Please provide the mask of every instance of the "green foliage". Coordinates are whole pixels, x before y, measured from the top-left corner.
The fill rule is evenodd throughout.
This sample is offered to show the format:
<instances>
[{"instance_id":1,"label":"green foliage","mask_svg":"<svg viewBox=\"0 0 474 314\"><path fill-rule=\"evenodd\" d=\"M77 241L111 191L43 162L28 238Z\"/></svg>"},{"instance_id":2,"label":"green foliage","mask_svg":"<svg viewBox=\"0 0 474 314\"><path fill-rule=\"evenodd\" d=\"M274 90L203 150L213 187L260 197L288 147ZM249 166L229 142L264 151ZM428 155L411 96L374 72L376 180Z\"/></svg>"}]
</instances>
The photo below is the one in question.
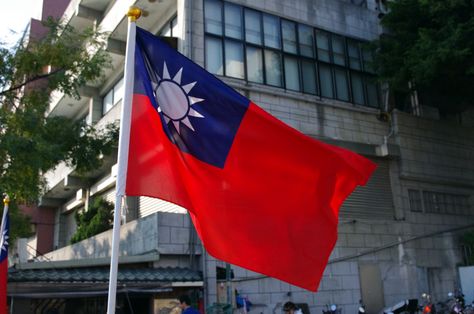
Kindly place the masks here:
<instances>
[{"instance_id":1,"label":"green foliage","mask_svg":"<svg viewBox=\"0 0 474 314\"><path fill-rule=\"evenodd\" d=\"M33 234L30 222L30 218L24 215L19 209L16 203L11 201L9 205L10 226L14 226L14 228L10 228L9 233L10 244L14 242L17 238L22 237L28 237ZM3 206L0 211L0 217L3 217Z\"/></svg>"},{"instance_id":2,"label":"green foliage","mask_svg":"<svg viewBox=\"0 0 474 314\"><path fill-rule=\"evenodd\" d=\"M96 198L93 203L86 211L82 212L76 212L76 216L77 228L76 233L72 237L70 241L72 245L73 244L93 236L109 229L112 228L113 222L113 213L114 205L111 203L101 198Z\"/></svg>"},{"instance_id":3,"label":"green foliage","mask_svg":"<svg viewBox=\"0 0 474 314\"><path fill-rule=\"evenodd\" d=\"M388 82L393 92L409 93L408 82L411 81L426 105L436 106L444 113L460 112L473 105L474 93L474 34L474 2L470 0L400 0L390 2L390 12L382 18L381 22L387 33L378 40L374 42L376 49L375 65L381 81Z\"/></svg>"},{"instance_id":4,"label":"green foliage","mask_svg":"<svg viewBox=\"0 0 474 314\"><path fill-rule=\"evenodd\" d=\"M19 203L35 202L45 187L42 174L52 169L62 161L75 168L77 172L82 173L95 169L100 165L104 155L109 155L116 146L118 135L118 126L111 125L99 131L79 119L48 115L52 91L59 91L72 97L79 98L79 89L87 83L102 80L104 69L110 65L110 59L104 48L105 35L91 29L80 31L54 20L49 20L44 24L48 31L42 39L30 39L28 43L21 42L13 49L0 46L0 192L7 192L13 200ZM12 230L29 229L28 221L23 219L23 226L12 226Z\"/></svg>"},{"instance_id":5,"label":"green foliage","mask_svg":"<svg viewBox=\"0 0 474 314\"><path fill-rule=\"evenodd\" d=\"M62 160L80 172L96 169L100 165L102 156L110 154L116 145L119 127L111 125L99 131L79 120L58 116L48 116L49 104L52 91L57 90L74 97L79 97L79 88L89 82L101 79L104 68L110 64L109 58L104 49L104 35L92 30L78 31L70 26L64 26L56 21L48 20L45 25L49 30L46 36L40 40L31 40L27 45L21 44L14 50L0 48L1 59L0 68L0 191L5 192L20 202L36 201L46 183L42 181L42 174L54 168Z\"/></svg>"}]
</instances>

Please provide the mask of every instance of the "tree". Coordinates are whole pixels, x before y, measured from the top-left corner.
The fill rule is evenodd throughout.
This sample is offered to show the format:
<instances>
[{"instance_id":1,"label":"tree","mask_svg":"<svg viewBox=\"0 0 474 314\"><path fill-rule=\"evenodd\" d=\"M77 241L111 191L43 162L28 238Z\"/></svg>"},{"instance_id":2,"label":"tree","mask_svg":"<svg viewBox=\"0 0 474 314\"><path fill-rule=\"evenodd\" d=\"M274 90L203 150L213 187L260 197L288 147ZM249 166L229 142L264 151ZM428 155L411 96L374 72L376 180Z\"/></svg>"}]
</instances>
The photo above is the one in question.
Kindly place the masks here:
<instances>
[{"instance_id":1,"label":"tree","mask_svg":"<svg viewBox=\"0 0 474 314\"><path fill-rule=\"evenodd\" d=\"M461 112L474 104L474 36L474 3L470 0L400 0L388 2L390 12L382 18L381 23L387 32L374 42L376 48L375 65L381 81L388 83L393 92L405 94L410 92L408 81L412 83L412 88L417 90L419 96L424 104L438 107L441 113L452 113Z\"/></svg>"},{"instance_id":2,"label":"tree","mask_svg":"<svg viewBox=\"0 0 474 314\"><path fill-rule=\"evenodd\" d=\"M79 98L79 88L89 82L100 80L104 70L110 63L109 58L104 48L104 35L90 29L80 31L51 19L44 23L48 31L45 36L37 40L32 39L26 44L21 41L15 49L0 48L0 191L9 193L12 200L21 203L36 201L46 185L41 175L52 169L62 160L74 168L80 173L84 173L99 166L101 162L101 156L110 154L116 144L118 135L116 126L110 125L101 130L97 130L83 122L58 116L52 117L47 115L52 90L59 90L67 95ZM12 226L12 232L16 229Z\"/></svg>"},{"instance_id":3,"label":"tree","mask_svg":"<svg viewBox=\"0 0 474 314\"><path fill-rule=\"evenodd\" d=\"M91 206L87 210L83 212L76 212L77 229L75 233L70 240L71 244L73 244L85 239L89 238L102 232L110 229L113 225L113 213L114 205L111 203L99 197L95 199Z\"/></svg>"}]
</instances>

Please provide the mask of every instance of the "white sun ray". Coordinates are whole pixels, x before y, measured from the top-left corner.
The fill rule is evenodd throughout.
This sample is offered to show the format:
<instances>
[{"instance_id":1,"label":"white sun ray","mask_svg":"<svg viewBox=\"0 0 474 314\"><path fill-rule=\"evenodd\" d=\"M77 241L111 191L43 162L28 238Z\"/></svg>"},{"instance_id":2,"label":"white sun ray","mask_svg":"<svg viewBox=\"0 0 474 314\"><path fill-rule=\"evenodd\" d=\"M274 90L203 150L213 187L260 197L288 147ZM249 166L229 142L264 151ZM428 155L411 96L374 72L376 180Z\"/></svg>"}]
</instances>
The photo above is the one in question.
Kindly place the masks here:
<instances>
[{"instance_id":1,"label":"white sun ray","mask_svg":"<svg viewBox=\"0 0 474 314\"><path fill-rule=\"evenodd\" d=\"M189 96L188 97L188 98L191 104L192 105L196 103L204 101L205 100L200 98Z\"/></svg>"},{"instance_id":2,"label":"white sun ray","mask_svg":"<svg viewBox=\"0 0 474 314\"><path fill-rule=\"evenodd\" d=\"M204 116L198 112L191 108L190 109L188 115L191 116L200 118L204 118Z\"/></svg>"},{"instance_id":3,"label":"white sun ray","mask_svg":"<svg viewBox=\"0 0 474 314\"><path fill-rule=\"evenodd\" d=\"M6 251L7 249L9 236L5 233L7 233L7 231L6 229L3 233L3 237L1 239L1 250L5 250Z\"/></svg>"},{"instance_id":4,"label":"white sun ray","mask_svg":"<svg viewBox=\"0 0 474 314\"><path fill-rule=\"evenodd\" d=\"M177 84L181 85L181 80L182 72L183 68L180 68L180 69L176 74L173 79L173 82L174 80Z\"/></svg>"},{"instance_id":5,"label":"white sun ray","mask_svg":"<svg viewBox=\"0 0 474 314\"><path fill-rule=\"evenodd\" d=\"M183 119L182 122L184 124L193 131L195 132L195 130L189 119Z\"/></svg>"},{"instance_id":6,"label":"white sun ray","mask_svg":"<svg viewBox=\"0 0 474 314\"><path fill-rule=\"evenodd\" d=\"M182 86L183 89L188 95L189 93L195 85L198 82L194 82L190 83L186 85Z\"/></svg>"},{"instance_id":7,"label":"white sun ray","mask_svg":"<svg viewBox=\"0 0 474 314\"><path fill-rule=\"evenodd\" d=\"M176 131L180 134L180 121L175 121L174 119L172 122L175 127ZM182 123L184 120L181 121Z\"/></svg>"},{"instance_id":8,"label":"white sun ray","mask_svg":"<svg viewBox=\"0 0 474 314\"><path fill-rule=\"evenodd\" d=\"M171 79L170 75L167 68L166 62L164 62L163 71L163 79Z\"/></svg>"}]
</instances>

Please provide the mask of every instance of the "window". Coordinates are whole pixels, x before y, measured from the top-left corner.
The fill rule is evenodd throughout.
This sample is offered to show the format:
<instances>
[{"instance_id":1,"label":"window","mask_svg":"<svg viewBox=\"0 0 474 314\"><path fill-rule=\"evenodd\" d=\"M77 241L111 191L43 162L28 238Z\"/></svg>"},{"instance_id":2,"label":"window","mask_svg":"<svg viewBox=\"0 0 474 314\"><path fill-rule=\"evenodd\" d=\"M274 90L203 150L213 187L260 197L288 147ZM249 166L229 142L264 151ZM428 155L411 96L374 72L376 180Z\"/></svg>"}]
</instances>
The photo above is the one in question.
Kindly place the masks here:
<instances>
[{"instance_id":1,"label":"window","mask_svg":"<svg viewBox=\"0 0 474 314\"><path fill-rule=\"evenodd\" d=\"M317 51L319 61L330 62L329 40L329 35L328 33L323 31L317 30L316 35Z\"/></svg>"},{"instance_id":2,"label":"window","mask_svg":"<svg viewBox=\"0 0 474 314\"><path fill-rule=\"evenodd\" d=\"M315 62L306 60L304 60L303 59L301 69L302 67L302 71L303 91L306 93L313 94L317 94L318 92L317 88L318 84L317 85Z\"/></svg>"},{"instance_id":3,"label":"window","mask_svg":"<svg viewBox=\"0 0 474 314\"><path fill-rule=\"evenodd\" d=\"M225 43L225 67L226 75L232 77L244 79L243 49L243 45L239 42L232 41L228 39Z\"/></svg>"},{"instance_id":4,"label":"window","mask_svg":"<svg viewBox=\"0 0 474 314\"><path fill-rule=\"evenodd\" d=\"M296 28L296 24L292 22L286 21L282 21L283 41L283 48L285 52L293 53L295 54L297 53L297 49Z\"/></svg>"},{"instance_id":5,"label":"window","mask_svg":"<svg viewBox=\"0 0 474 314\"><path fill-rule=\"evenodd\" d=\"M360 70L362 69L360 56L359 47L358 43L352 40L348 40L348 46L349 66L350 68L356 70Z\"/></svg>"},{"instance_id":6,"label":"window","mask_svg":"<svg viewBox=\"0 0 474 314\"><path fill-rule=\"evenodd\" d=\"M266 80L267 84L280 87L282 86L281 55L273 50L265 50L264 54L265 58L265 68Z\"/></svg>"},{"instance_id":7,"label":"window","mask_svg":"<svg viewBox=\"0 0 474 314\"><path fill-rule=\"evenodd\" d=\"M263 72L263 63L262 50L248 45L246 52L247 58L247 72L248 80L252 82L260 83L264 83Z\"/></svg>"},{"instance_id":8,"label":"window","mask_svg":"<svg viewBox=\"0 0 474 314\"><path fill-rule=\"evenodd\" d=\"M279 19L276 17L272 15L265 14L263 19L264 31L264 42L265 46L275 48L280 48L281 44L280 30L280 26Z\"/></svg>"},{"instance_id":9,"label":"window","mask_svg":"<svg viewBox=\"0 0 474 314\"><path fill-rule=\"evenodd\" d=\"M168 37L175 37L178 35L177 26L178 28L177 21L177 16L175 16L168 21L166 23L161 29L158 33L159 36Z\"/></svg>"},{"instance_id":10,"label":"window","mask_svg":"<svg viewBox=\"0 0 474 314\"><path fill-rule=\"evenodd\" d=\"M446 214L467 215L472 215L470 201L470 195L455 194L429 191L422 191L422 194L419 190L409 189L408 192L410 206L410 210L414 212L423 212L423 208L426 213Z\"/></svg>"},{"instance_id":11,"label":"window","mask_svg":"<svg viewBox=\"0 0 474 314\"><path fill-rule=\"evenodd\" d=\"M334 98L331 68L327 65L322 63L319 67L320 80L321 88L321 96L328 98Z\"/></svg>"},{"instance_id":12,"label":"window","mask_svg":"<svg viewBox=\"0 0 474 314\"><path fill-rule=\"evenodd\" d=\"M243 32L242 31L242 20L241 7L237 5L231 4L226 2L225 5L224 18L225 16L225 35L232 38L237 39L242 39Z\"/></svg>"},{"instance_id":13,"label":"window","mask_svg":"<svg viewBox=\"0 0 474 314\"><path fill-rule=\"evenodd\" d=\"M414 212L422 212L422 203L420 193L420 191L418 190L409 189L408 192L409 196L410 210Z\"/></svg>"},{"instance_id":14,"label":"window","mask_svg":"<svg viewBox=\"0 0 474 314\"><path fill-rule=\"evenodd\" d=\"M364 87L362 77L360 73L355 72L351 74L351 85L353 97L353 101L354 103L363 105L365 103L364 100Z\"/></svg>"},{"instance_id":15,"label":"window","mask_svg":"<svg viewBox=\"0 0 474 314\"><path fill-rule=\"evenodd\" d=\"M348 83L347 74L346 70L343 68L336 68L335 71L336 91L336 98L340 100L346 101L350 101L349 94Z\"/></svg>"},{"instance_id":16,"label":"window","mask_svg":"<svg viewBox=\"0 0 474 314\"><path fill-rule=\"evenodd\" d=\"M245 31L246 41L250 43L258 44L262 44L261 33L261 15L259 12L252 10L246 9L245 12Z\"/></svg>"},{"instance_id":17,"label":"window","mask_svg":"<svg viewBox=\"0 0 474 314\"><path fill-rule=\"evenodd\" d=\"M208 34L209 33L217 35L222 35L222 3L217 1L205 1L205 30Z\"/></svg>"},{"instance_id":18,"label":"window","mask_svg":"<svg viewBox=\"0 0 474 314\"><path fill-rule=\"evenodd\" d=\"M123 78L121 78L106 94L103 99L102 108L102 114L104 115L114 107L118 102L122 100L123 94L124 93Z\"/></svg>"},{"instance_id":19,"label":"window","mask_svg":"<svg viewBox=\"0 0 474 314\"><path fill-rule=\"evenodd\" d=\"M294 57L287 56L284 60L285 76L286 85L287 89L298 91L300 91L300 83L298 62L296 58Z\"/></svg>"},{"instance_id":20,"label":"window","mask_svg":"<svg viewBox=\"0 0 474 314\"><path fill-rule=\"evenodd\" d=\"M298 30L299 46L301 55L312 58L314 57L314 42L313 29L310 27L305 25L299 24L298 26Z\"/></svg>"},{"instance_id":21,"label":"window","mask_svg":"<svg viewBox=\"0 0 474 314\"><path fill-rule=\"evenodd\" d=\"M206 69L212 73L301 92L377 108L379 104L379 89L371 66L373 57L370 51L365 47L363 42L282 18L221 0L204 0L205 28L205 59Z\"/></svg>"},{"instance_id":22,"label":"window","mask_svg":"<svg viewBox=\"0 0 474 314\"><path fill-rule=\"evenodd\" d=\"M211 37L207 37L205 40L206 57L205 60L207 70L214 74L223 75L223 65L222 44L222 40Z\"/></svg>"},{"instance_id":23,"label":"window","mask_svg":"<svg viewBox=\"0 0 474 314\"><path fill-rule=\"evenodd\" d=\"M333 63L338 65L345 66L345 51L344 38L340 36L337 36L333 35L332 38L332 51Z\"/></svg>"}]
</instances>

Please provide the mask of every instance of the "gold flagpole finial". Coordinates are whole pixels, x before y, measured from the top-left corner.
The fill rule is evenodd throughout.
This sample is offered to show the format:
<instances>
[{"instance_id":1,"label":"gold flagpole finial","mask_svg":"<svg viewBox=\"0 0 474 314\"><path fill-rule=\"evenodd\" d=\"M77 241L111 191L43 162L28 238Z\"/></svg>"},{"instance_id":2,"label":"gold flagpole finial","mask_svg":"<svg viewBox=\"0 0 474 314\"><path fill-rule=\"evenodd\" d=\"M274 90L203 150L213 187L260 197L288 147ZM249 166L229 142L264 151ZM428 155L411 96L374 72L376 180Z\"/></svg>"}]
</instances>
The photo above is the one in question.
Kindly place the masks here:
<instances>
[{"instance_id":1,"label":"gold flagpole finial","mask_svg":"<svg viewBox=\"0 0 474 314\"><path fill-rule=\"evenodd\" d=\"M131 8L130 6L128 13L127 11L127 15L128 17L130 22L136 22L136 20L140 17L142 13L141 9L140 9L137 7L132 6Z\"/></svg>"},{"instance_id":2,"label":"gold flagpole finial","mask_svg":"<svg viewBox=\"0 0 474 314\"><path fill-rule=\"evenodd\" d=\"M8 205L10 200L8 195L6 194L4 194L4 198L3 201L5 206Z\"/></svg>"}]
</instances>

